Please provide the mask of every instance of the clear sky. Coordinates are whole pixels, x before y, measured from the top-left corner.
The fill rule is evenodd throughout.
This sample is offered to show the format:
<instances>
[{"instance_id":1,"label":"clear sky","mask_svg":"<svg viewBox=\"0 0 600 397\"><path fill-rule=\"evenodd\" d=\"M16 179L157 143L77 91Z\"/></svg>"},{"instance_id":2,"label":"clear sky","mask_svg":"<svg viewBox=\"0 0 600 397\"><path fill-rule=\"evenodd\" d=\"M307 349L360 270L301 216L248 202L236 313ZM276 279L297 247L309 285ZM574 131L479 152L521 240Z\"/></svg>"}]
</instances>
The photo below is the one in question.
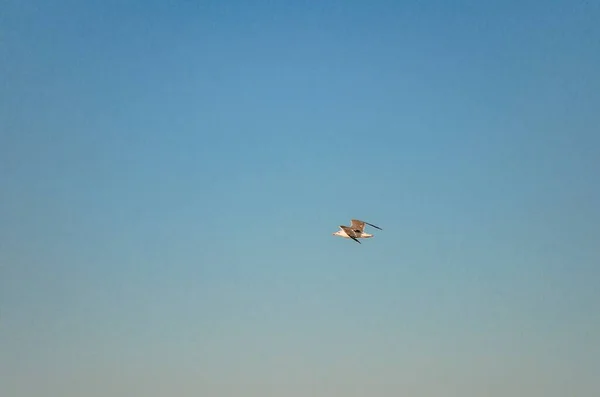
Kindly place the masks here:
<instances>
[{"instance_id":1,"label":"clear sky","mask_svg":"<svg viewBox=\"0 0 600 397\"><path fill-rule=\"evenodd\" d=\"M0 389L2 397L181 396L345 396L505 396L552 397L600 395L600 4L596 1L187 1L4 1L0 5ZM354 217L384 228L361 245L330 235Z\"/></svg>"}]
</instances>

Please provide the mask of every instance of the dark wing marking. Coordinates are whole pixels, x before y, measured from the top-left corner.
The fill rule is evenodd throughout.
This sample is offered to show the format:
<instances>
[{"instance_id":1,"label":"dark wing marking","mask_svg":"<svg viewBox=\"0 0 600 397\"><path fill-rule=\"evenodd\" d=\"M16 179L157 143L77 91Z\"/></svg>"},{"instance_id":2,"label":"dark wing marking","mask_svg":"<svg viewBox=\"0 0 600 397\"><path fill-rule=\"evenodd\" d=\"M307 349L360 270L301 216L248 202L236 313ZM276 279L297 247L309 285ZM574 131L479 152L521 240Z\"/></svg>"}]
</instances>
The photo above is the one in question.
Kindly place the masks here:
<instances>
[{"instance_id":1,"label":"dark wing marking","mask_svg":"<svg viewBox=\"0 0 600 397\"><path fill-rule=\"evenodd\" d=\"M383 229L379 227L369 223L365 222L366 224L380 230L384 230Z\"/></svg>"},{"instance_id":2,"label":"dark wing marking","mask_svg":"<svg viewBox=\"0 0 600 397\"><path fill-rule=\"evenodd\" d=\"M357 238L350 236L350 238L357 242L357 243L362 244Z\"/></svg>"}]
</instances>

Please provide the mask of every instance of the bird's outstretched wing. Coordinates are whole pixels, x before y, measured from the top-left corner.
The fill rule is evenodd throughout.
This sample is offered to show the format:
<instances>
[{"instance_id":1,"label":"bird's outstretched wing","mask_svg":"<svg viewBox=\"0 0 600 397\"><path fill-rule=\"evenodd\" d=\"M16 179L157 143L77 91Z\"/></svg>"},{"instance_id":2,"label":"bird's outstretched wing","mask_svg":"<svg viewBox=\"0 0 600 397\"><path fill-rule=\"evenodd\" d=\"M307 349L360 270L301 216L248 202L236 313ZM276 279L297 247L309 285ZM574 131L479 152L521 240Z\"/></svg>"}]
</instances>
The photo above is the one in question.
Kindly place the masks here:
<instances>
[{"instance_id":1,"label":"bird's outstretched wing","mask_svg":"<svg viewBox=\"0 0 600 397\"><path fill-rule=\"evenodd\" d=\"M357 237L360 237L360 233L362 232L357 232L350 227L341 225L340 227L343 229L348 236L349 237L360 244L361 244Z\"/></svg>"},{"instance_id":2,"label":"bird's outstretched wing","mask_svg":"<svg viewBox=\"0 0 600 397\"><path fill-rule=\"evenodd\" d=\"M351 227L340 225L340 228L344 230L344 231L349 237L354 238L358 237L360 235L361 231L355 230Z\"/></svg>"},{"instance_id":3,"label":"bird's outstretched wing","mask_svg":"<svg viewBox=\"0 0 600 397\"><path fill-rule=\"evenodd\" d=\"M352 218L350 228L357 233L361 233L364 231L365 223L365 222L359 220L353 219Z\"/></svg>"},{"instance_id":4,"label":"bird's outstretched wing","mask_svg":"<svg viewBox=\"0 0 600 397\"><path fill-rule=\"evenodd\" d=\"M368 225L380 230L384 230L379 227L374 225L367 222L362 221L354 219L352 219L351 222L351 228L358 233L362 233L364 230L365 225Z\"/></svg>"}]
</instances>

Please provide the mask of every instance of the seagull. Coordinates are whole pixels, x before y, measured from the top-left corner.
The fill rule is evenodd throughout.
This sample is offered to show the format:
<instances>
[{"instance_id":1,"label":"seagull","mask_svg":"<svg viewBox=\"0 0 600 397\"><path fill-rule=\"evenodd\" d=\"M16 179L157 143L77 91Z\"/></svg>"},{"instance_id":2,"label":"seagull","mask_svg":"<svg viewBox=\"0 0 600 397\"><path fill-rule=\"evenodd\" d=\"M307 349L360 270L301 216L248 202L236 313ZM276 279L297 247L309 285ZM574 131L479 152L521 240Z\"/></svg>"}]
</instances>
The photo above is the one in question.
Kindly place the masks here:
<instances>
[{"instance_id":1,"label":"seagull","mask_svg":"<svg viewBox=\"0 0 600 397\"><path fill-rule=\"evenodd\" d=\"M340 230L332 234L335 236L346 238L350 238L360 244L359 238L369 238L373 237L373 234L365 233L364 230L365 225L368 225L380 230L384 230L370 223L354 219L351 220L351 225L349 226L340 225Z\"/></svg>"}]
</instances>

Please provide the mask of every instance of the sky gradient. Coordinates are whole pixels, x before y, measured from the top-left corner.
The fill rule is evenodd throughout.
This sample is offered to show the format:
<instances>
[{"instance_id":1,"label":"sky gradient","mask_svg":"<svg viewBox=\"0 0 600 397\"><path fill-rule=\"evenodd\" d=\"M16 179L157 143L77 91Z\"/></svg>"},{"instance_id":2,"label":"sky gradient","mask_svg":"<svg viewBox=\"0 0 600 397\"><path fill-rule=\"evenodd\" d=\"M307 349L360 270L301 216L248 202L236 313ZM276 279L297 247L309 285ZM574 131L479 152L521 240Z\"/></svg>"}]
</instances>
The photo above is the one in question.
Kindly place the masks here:
<instances>
[{"instance_id":1,"label":"sky gradient","mask_svg":"<svg viewBox=\"0 0 600 397\"><path fill-rule=\"evenodd\" d=\"M462 396L586 397L600 394L600 58L600 3L592 1L416 2L276 1L6 1L0 5L0 393L3 397L238 396ZM384 228L361 245L330 235L354 217Z\"/></svg>"}]
</instances>

